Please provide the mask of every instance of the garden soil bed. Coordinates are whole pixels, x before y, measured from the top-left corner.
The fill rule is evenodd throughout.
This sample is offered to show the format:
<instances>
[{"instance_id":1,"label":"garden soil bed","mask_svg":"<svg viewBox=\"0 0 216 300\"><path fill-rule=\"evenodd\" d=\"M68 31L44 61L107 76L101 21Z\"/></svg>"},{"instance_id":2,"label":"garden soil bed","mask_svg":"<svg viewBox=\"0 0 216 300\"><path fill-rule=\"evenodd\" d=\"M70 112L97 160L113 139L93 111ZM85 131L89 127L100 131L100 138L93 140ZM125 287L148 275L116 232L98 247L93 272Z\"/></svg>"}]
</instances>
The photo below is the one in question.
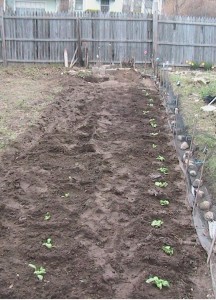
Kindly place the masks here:
<instances>
[{"instance_id":1,"label":"garden soil bed","mask_svg":"<svg viewBox=\"0 0 216 300\"><path fill-rule=\"evenodd\" d=\"M172 144L172 137L167 127L166 113L159 96L151 81L143 79L133 71L118 72L107 81L86 80L66 75L60 79L64 89L43 113L39 121L5 151L1 158L0 171L0 283L0 298L201 298L212 297L211 283L206 264L206 254L197 241L195 230L192 225L191 212L187 206L184 179L179 167L175 150ZM145 282L152 274L170 281L170 288L159 289ZM42 282L37 279L28 264L46 267L46 273ZM174 256L168 256L161 249L165 243L174 247ZM49 237L53 240L54 248L49 250L41 244ZM160 219L164 222L160 229L153 228L150 223L155 219ZM167 188L157 188L154 183L160 179L169 183ZM157 169L165 165L169 170L169 175L161 175ZM161 207L159 199L169 199L171 204L167 207ZM152 128L148 122L153 117L157 123L158 128ZM52 217L48 222L43 219L47 211ZM161 162L156 159L159 155L164 156L166 162ZM150 133L160 133L155 136ZM153 149L152 144L158 145Z\"/></svg>"}]
</instances>

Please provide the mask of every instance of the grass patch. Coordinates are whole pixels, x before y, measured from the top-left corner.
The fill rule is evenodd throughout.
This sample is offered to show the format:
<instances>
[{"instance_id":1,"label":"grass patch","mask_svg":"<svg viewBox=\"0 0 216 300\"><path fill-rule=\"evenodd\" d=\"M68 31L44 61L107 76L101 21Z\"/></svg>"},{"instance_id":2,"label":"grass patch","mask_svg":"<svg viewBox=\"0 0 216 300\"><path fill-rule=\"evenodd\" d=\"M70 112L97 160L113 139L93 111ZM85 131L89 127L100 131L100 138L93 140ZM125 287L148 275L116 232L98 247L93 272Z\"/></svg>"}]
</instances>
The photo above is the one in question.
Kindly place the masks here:
<instances>
[{"instance_id":1,"label":"grass patch","mask_svg":"<svg viewBox=\"0 0 216 300\"><path fill-rule=\"evenodd\" d=\"M172 84L175 95L179 95L179 102L180 110L183 116L184 123L188 127L188 131L191 135L193 128L195 115L198 114L198 118L197 129L194 142L199 146L200 152L199 159L204 158L201 151L204 147L208 147L209 151L211 154L207 160L206 165L205 173L210 186L211 191L216 195L216 187L215 183L216 179L216 112L205 112L201 110L202 106L206 105L203 100L205 96L209 95L213 96L216 95L216 86L215 71L207 71L203 72L197 71L179 71L169 74L169 78ZM203 78L209 84L205 84L196 80L196 78ZM180 86L175 85L179 80Z\"/></svg>"},{"instance_id":2,"label":"grass patch","mask_svg":"<svg viewBox=\"0 0 216 300\"><path fill-rule=\"evenodd\" d=\"M43 65L45 66L27 65L10 65L6 68L0 66L0 77L1 81L0 92L1 96L0 109L0 151L4 148L19 135L25 132L25 131L29 126L33 126L47 105L53 101L56 94L60 92L62 88L59 78L60 78L62 70L59 66L51 66Z\"/></svg>"}]
</instances>

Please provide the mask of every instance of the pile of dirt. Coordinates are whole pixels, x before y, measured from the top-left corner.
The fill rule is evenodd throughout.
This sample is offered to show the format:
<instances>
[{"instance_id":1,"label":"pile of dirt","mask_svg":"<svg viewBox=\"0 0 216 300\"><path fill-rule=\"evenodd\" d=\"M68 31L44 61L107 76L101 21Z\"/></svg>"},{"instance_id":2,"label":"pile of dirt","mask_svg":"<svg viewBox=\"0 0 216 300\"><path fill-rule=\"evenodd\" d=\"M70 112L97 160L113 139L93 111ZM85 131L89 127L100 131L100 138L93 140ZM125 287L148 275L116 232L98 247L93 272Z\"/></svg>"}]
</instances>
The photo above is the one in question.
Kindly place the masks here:
<instances>
[{"instance_id":1,"label":"pile of dirt","mask_svg":"<svg viewBox=\"0 0 216 300\"><path fill-rule=\"evenodd\" d=\"M205 264L205 253L196 242L195 231L191 224L190 212L185 203L185 185L171 141L171 136L167 131L165 110L161 103L158 93L145 87L138 74L127 71L127 73L116 73L114 80L119 84L107 86L103 83L87 82L82 79L67 76L61 81L65 88L43 114L39 122L34 126L2 156L0 167L0 212L0 237L1 241L0 256L0 298L206 298L211 291L210 281ZM158 276L170 282L170 288L158 289L145 281L152 275ZM47 269L43 281L38 280L29 266L29 262ZM164 244L171 245L174 249L174 255L169 256L161 250ZM47 238L52 238L54 248L48 249L42 245ZM164 222L160 228L151 227L151 222L157 218ZM166 188L155 187L155 180L169 183ZM169 199L170 205L166 207L160 205L160 199ZM158 169L165 166L169 170L167 175L162 174ZM158 127L153 128L149 123L149 119L154 119ZM51 217L48 221L43 218L48 211ZM164 162L157 159L159 155L165 158Z\"/></svg>"}]
</instances>

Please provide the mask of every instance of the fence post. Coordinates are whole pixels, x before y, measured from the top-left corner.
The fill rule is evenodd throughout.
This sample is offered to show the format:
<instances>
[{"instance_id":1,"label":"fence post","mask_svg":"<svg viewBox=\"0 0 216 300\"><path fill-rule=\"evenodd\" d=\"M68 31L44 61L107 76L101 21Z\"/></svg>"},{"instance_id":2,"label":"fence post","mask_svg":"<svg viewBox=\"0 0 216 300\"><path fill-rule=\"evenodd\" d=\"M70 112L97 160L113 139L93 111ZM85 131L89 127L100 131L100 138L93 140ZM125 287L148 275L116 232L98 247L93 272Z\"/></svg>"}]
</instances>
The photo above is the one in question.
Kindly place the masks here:
<instances>
[{"instance_id":1,"label":"fence post","mask_svg":"<svg viewBox=\"0 0 216 300\"><path fill-rule=\"evenodd\" d=\"M154 75L156 72L156 65L157 63L156 59L158 55L158 4L157 0L154 0L153 3L153 57L152 66L154 69Z\"/></svg>"},{"instance_id":2,"label":"fence post","mask_svg":"<svg viewBox=\"0 0 216 300\"><path fill-rule=\"evenodd\" d=\"M2 52L3 66L6 66L7 65L6 52L6 46L5 37L4 22L4 13L3 8L0 8L0 29L1 33L2 47Z\"/></svg>"},{"instance_id":3,"label":"fence post","mask_svg":"<svg viewBox=\"0 0 216 300\"><path fill-rule=\"evenodd\" d=\"M82 44L81 39L81 25L80 18L77 18L76 20L77 36L78 47L77 45L78 53L77 52L78 57L78 61L80 66L83 66L82 48L80 47L82 47L81 42Z\"/></svg>"}]
</instances>

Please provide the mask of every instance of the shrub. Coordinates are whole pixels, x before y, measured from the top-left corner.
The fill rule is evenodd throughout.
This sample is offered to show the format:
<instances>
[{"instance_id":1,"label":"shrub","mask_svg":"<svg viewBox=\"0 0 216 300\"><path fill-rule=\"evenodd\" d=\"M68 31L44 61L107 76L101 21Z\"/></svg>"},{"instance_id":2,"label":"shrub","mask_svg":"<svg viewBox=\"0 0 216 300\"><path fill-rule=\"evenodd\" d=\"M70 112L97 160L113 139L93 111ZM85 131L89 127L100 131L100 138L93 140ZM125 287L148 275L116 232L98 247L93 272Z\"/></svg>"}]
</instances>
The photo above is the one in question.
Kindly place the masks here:
<instances>
[{"instance_id":1,"label":"shrub","mask_svg":"<svg viewBox=\"0 0 216 300\"><path fill-rule=\"evenodd\" d=\"M200 94L203 99L208 96L216 96L216 83L214 82L210 82L208 85L202 86L200 90Z\"/></svg>"},{"instance_id":2,"label":"shrub","mask_svg":"<svg viewBox=\"0 0 216 300\"><path fill-rule=\"evenodd\" d=\"M200 63L199 63L195 61L186 61L186 63L191 67L189 68L194 70L195 69L199 69L200 67Z\"/></svg>"}]
</instances>

